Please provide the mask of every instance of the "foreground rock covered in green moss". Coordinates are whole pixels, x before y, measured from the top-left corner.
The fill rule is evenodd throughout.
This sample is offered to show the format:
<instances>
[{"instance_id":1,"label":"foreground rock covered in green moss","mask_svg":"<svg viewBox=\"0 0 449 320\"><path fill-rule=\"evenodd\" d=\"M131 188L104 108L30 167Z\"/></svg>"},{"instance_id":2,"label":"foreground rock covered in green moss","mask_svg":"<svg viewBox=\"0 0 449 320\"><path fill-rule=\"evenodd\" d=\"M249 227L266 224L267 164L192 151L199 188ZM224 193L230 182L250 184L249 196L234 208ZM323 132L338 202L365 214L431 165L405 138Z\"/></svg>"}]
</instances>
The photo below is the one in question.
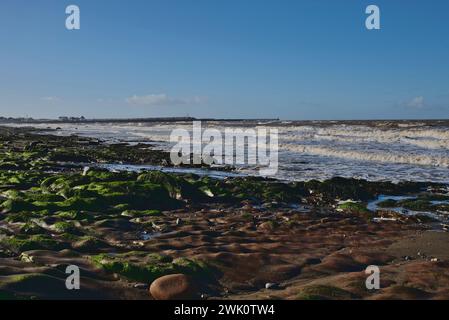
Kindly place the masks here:
<instances>
[{"instance_id":1,"label":"foreground rock covered in green moss","mask_svg":"<svg viewBox=\"0 0 449 320\"><path fill-rule=\"evenodd\" d=\"M0 128L0 299L106 298L149 299L148 287L156 279L167 274L184 274L194 283L196 298L249 296L257 298L332 299L361 298L370 297L354 283L342 288L341 283L331 280L338 275L353 277L371 262L388 266L402 257L381 255L386 248L410 234L435 228L422 219L398 213L397 206L413 210L429 210L444 217L449 197L444 185L408 182L398 184L337 178L322 182L317 181L286 183L268 179L248 177L218 179L190 174L170 174L157 171L119 172L102 169L99 164L116 163L168 165L168 155L144 145L105 144L95 139L49 135L30 129ZM81 291L68 291L65 286L65 267L74 264L81 268ZM380 195L410 196L406 200L378 200ZM430 298L442 293L437 289L421 288ZM373 243L373 249L360 252L363 243ZM354 256L344 255L344 249L358 253ZM419 262L431 261L434 257L429 254ZM381 219L388 216L396 219L386 222ZM372 201L376 201L377 209L372 211Z\"/></svg>"}]
</instances>

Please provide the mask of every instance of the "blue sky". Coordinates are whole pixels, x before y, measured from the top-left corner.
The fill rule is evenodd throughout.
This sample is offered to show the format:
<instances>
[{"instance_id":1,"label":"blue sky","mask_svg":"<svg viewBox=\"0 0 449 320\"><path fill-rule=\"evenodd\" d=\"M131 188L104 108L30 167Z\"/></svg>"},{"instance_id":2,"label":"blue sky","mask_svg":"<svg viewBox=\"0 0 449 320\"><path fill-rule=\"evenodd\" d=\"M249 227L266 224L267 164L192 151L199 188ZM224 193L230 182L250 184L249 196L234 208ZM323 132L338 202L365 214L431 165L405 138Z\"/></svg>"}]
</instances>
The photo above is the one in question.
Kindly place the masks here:
<instances>
[{"instance_id":1,"label":"blue sky","mask_svg":"<svg viewBox=\"0 0 449 320\"><path fill-rule=\"evenodd\" d=\"M397 0L380 1L344 0L290 0L132 0L128 1L110 0L1 0L0 8L0 116L56 117L61 115L95 117L131 117L184 116L234 118L332 119L449 118L449 0ZM71 4L79 5L81 12L81 30L69 31L65 28L65 7ZM370 4L379 5L381 12L381 30L368 31L365 27L365 8Z\"/></svg>"}]
</instances>

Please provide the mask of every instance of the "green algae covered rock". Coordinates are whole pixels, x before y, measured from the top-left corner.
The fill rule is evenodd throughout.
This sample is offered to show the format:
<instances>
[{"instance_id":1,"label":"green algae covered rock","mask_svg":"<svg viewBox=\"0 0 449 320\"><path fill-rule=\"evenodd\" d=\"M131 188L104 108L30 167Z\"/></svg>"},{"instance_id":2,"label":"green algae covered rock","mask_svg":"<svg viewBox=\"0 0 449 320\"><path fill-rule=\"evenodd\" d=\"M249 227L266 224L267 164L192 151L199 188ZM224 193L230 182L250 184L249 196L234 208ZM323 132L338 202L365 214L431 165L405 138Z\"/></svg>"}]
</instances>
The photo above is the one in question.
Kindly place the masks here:
<instances>
[{"instance_id":1,"label":"green algae covered rock","mask_svg":"<svg viewBox=\"0 0 449 320\"><path fill-rule=\"evenodd\" d=\"M183 273L194 276L203 277L209 276L211 271L203 262L182 258L173 260L169 257L156 254L151 254L133 251L128 253L113 256L105 254L96 255L91 257L92 261L98 266L107 271L119 274L131 280L150 283L157 278L168 274Z\"/></svg>"},{"instance_id":2,"label":"green algae covered rock","mask_svg":"<svg viewBox=\"0 0 449 320\"><path fill-rule=\"evenodd\" d=\"M159 185L166 189L172 199L193 199L202 197L203 195L193 184L186 180L181 177L177 177L174 175L170 175L162 172L156 171L150 171L142 174L137 177L137 182L145 182Z\"/></svg>"},{"instance_id":3,"label":"green algae covered rock","mask_svg":"<svg viewBox=\"0 0 449 320\"><path fill-rule=\"evenodd\" d=\"M30 211L36 209L36 207L31 203L19 198L15 198L17 199L9 199L3 202L0 206L3 212L7 213L11 212L15 212Z\"/></svg>"},{"instance_id":4,"label":"green algae covered rock","mask_svg":"<svg viewBox=\"0 0 449 320\"><path fill-rule=\"evenodd\" d=\"M95 237L91 236L86 236L76 239L72 244L72 248L78 251L87 252L94 252L100 249L104 248L108 246L105 242Z\"/></svg>"},{"instance_id":5,"label":"green algae covered rock","mask_svg":"<svg viewBox=\"0 0 449 320\"><path fill-rule=\"evenodd\" d=\"M366 204L361 203L357 202L348 201L338 205L337 210L338 211L349 212L354 213L369 214L372 212L367 209Z\"/></svg>"},{"instance_id":6,"label":"green algae covered rock","mask_svg":"<svg viewBox=\"0 0 449 320\"><path fill-rule=\"evenodd\" d=\"M51 226L52 230L59 233L73 233L77 232L77 229L74 223L70 221L61 221L57 222Z\"/></svg>"},{"instance_id":7,"label":"green algae covered rock","mask_svg":"<svg viewBox=\"0 0 449 320\"><path fill-rule=\"evenodd\" d=\"M46 230L41 227L37 224L34 222L30 221L26 223L20 228L21 233L25 234L34 235L38 234L42 234L46 233Z\"/></svg>"},{"instance_id":8,"label":"green algae covered rock","mask_svg":"<svg viewBox=\"0 0 449 320\"><path fill-rule=\"evenodd\" d=\"M48 236L44 235L33 235L29 237L21 236L14 236L5 238L0 241L0 247L10 250L15 253L20 253L25 251L34 250L44 249L49 250L58 250L63 249L64 245Z\"/></svg>"}]
</instances>

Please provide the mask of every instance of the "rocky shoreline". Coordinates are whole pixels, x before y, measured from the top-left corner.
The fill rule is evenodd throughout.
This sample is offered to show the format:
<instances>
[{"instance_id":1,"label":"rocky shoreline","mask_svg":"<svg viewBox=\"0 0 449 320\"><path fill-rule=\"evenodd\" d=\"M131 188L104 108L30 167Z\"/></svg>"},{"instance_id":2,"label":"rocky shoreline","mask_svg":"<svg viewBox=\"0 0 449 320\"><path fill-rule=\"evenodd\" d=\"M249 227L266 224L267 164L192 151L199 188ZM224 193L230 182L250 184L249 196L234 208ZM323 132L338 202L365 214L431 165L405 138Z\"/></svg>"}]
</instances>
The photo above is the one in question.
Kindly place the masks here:
<instances>
[{"instance_id":1,"label":"rocky shoreline","mask_svg":"<svg viewBox=\"0 0 449 320\"><path fill-rule=\"evenodd\" d=\"M178 174L155 171L114 171L98 168L97 164L132 164L170 166L168 154L151 148L149 144L108 144L98 140L75 136L63 137L40 132L32 128L0 128L0 299L158 299L179 298L208 299L449 299L449 238L447 222L449 211L449 189L443 184L407 182L397 184L338 178L329 180L288 183L253 177L238 177L219 179L191 174ZM381 290L368 290L365 286L365 267L376 264L381 269ZM66 290L67 265L79 266L81 273L81 290Z\"/></svg>"}]
</instances>

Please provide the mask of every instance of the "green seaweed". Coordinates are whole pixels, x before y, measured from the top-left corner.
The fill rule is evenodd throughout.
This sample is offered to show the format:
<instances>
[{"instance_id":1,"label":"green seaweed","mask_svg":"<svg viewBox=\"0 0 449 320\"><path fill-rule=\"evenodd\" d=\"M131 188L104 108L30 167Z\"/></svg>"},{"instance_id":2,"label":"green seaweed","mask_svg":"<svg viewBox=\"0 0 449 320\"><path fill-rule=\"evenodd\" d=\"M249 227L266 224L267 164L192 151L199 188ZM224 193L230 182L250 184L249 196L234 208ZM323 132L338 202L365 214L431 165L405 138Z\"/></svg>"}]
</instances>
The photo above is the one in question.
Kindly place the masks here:
<instances>
[{"instance_id":1,"label":"green seaweed","mask_svg":"<svg viewBox=\"0 0 449 320\"><path fill-rule=\"evenodd\" d=\"M43 235L33 235L29 237L19 236L14 236L6 238L0 240L0 246L10 250L16 253L20 253L25 251L34 250L44 249L51 250L61 250L64 246L63 244L47 236Z\"/></svg>"},{"instance_id":2,"label":"green seaweed","mask_svg":"<svg viewBox=\"0 0 449 320\"><path fill-rule=\"evenodd\" d=\"M109 272L117 273L131 280L143 282L152 282L157 278L167 274L182 273L188 274L194 276L203 276L211 274L210 268L203 262L182 258L173 260L159 255L142 253L137 253L134 251L129 253L115 256L111 256L106 254L101 254L91 257L92 261L98 266ZM137 257L139 261L135 261Z\"/></svg>"},{"instance_id":3,"label":"green seaweed","mask_svg":"<svg viewBox=\"0 0 449 320\"><path fill-rule=\"evenodd\" d=\"M337 209L348 212L358 213L367 214L372 213L366 208L366 204L355 202L346 202L339 205L338 205Z\"/></svg>"}]
</instances>

